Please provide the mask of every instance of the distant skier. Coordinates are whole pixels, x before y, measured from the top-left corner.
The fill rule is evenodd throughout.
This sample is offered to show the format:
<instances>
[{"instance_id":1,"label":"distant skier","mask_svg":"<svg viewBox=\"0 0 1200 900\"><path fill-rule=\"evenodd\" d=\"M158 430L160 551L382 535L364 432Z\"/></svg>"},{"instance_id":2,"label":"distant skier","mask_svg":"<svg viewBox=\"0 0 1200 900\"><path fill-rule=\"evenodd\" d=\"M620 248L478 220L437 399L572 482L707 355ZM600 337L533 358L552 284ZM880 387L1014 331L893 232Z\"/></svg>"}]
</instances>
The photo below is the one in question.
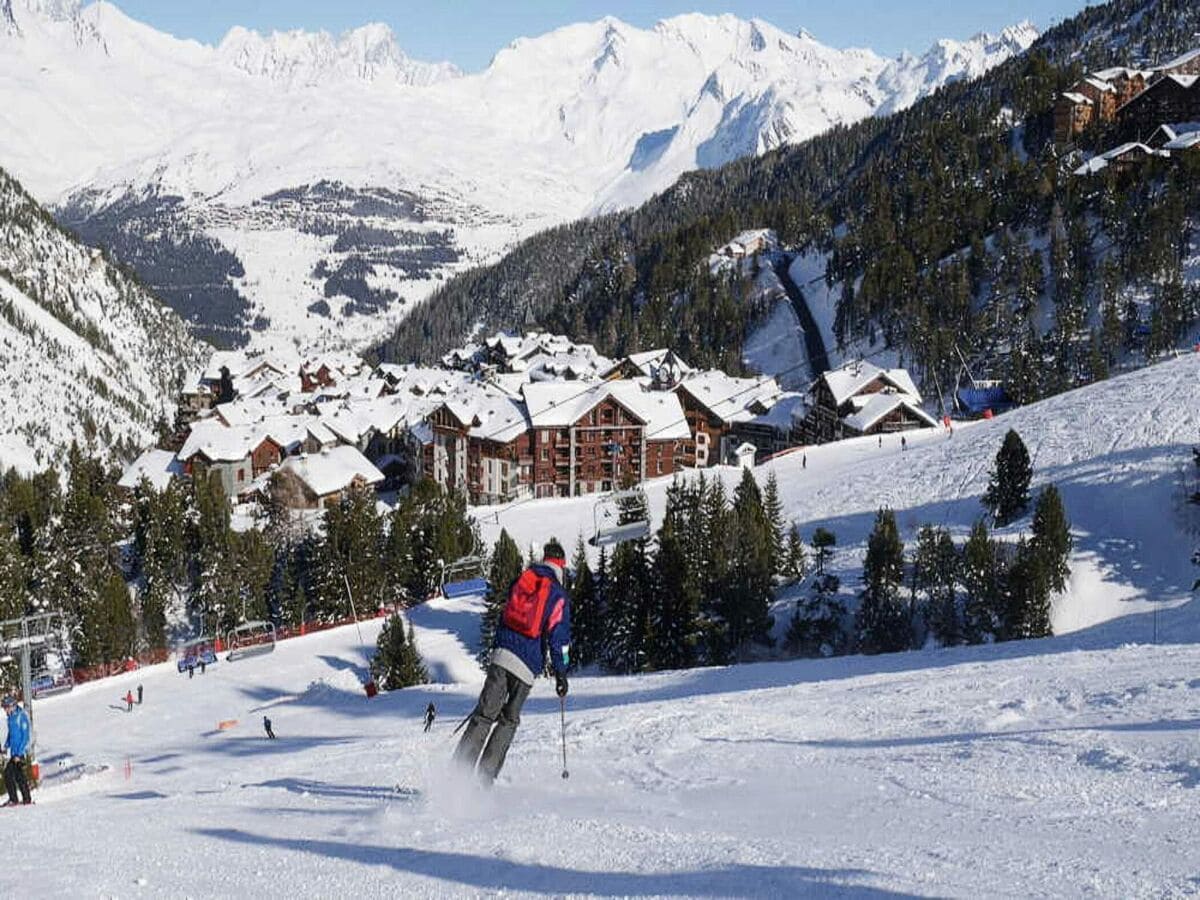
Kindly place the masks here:
<instances>
[{"instance_id":1,"label":"distant skier","mask_svg":"<svg viewBox=\"0 0 1200 900\"><path fill-rule=\"evenodd\" d=\"M547 645L556 678L556 692L561 699L568 693L567 671L569 667L570 621L570 599L562 586L566 553L555 538L544 546L543 562L528 567L512 585L495 633L494 643L483 689L455 753L455 761L472 770L478 765L478 775L483 785L491 785L501 768L520 721L519 713L534 683L535 674L543 670Z\"/></svg>"},{"instance_id":2,"label":"distant skier","mask_svg":"<svg viewBox=\"0 0 1200 900\"><path fill-rule=\"evenodd\" d=\"M137 687L137 705L142 705L143 701L143 687L140 683Z\"/></svg>"},{"instance_id":3,"label":"distant skier","mask_svg":"<svg viewBox=\"0 0 1200 900\"><path fill-rule=\"evenodd\" d=\"M901 438L901 445L902 451L906 451L907 445L906 436L902 435Z\"/></svg>"},{"instance_id":4,"label":"distant skier","mask_svg":"<svg viewBox=\"0 0 1200 900\"><path fill-rule=\"evenodd\" d=\"M134 697L132 691L127 691L127 693L124 699L125 699L127 706L127 712L132 712L134 704Z\"/></svg>"},{"instance_id":5,"label":"distant skier","mask_svg":"<svg viewBox=\"0 0 1200 900\"><path fill-rule=\"evenodd\" d=\"M806 454L802 454L802 470L806 470L807 464L807 458Z\"/></svg>"},{"instance_id":6,"label":"distant skier","mask_svg":"<svg viewBox=\"0 0 1200 900\"><path fill-rule=\"evenodd\" d=\"M206 661L202 658L199 662L199 666L201 675L205 674L206 668Z\"/></svg>"},{"instance_id":7,"label":"distant skier","mask_svg":"<svg viewBox=\"0 0 1200 900\"><path fill-rule=\"evenodd\" d=\"M427 733L429 732L436 716L436 709L434 704L431 701L427 706L424 718L424 732Z\"/></svg>"},{"instance_id":8,"label":"distant skier","mask_svg":"<svg viewBox=\"0 0 1200 900\"><path fill-rule=\"evenodd\" d=\"M31 727L29 717L12 696L5 696L0 704L7 718L7 734L4 749L10 756L4 770L4 778L9 800L4 806L28 805L32 803L29 786L25 771L25 757L28 751Z\"/></svg>"},{"instance_id":9,"label":"distant skier","mask_svg":"<svg viewBox=\"0 0 1200 900\"><path fill-rule=\"evenodd\" d=\"M264 716L263 719L263 726L268 739L275 740L276 736L273 731L272 722L268 717Z\"/></svg>"},{"instance_id":10,"label":"distant skier","mask_svg":"<svg viewBox=\"0 0 1200 900\"><path fill-rule=\"evenodd\" d=\"M190 661L187 666L188 675L190 679L194 678L194 664Z\"/></svg>"},{"instance_id":11,"label":"distant skier","mask_svg":"<svg viewBox=\"0 0 1200 900\"><path fill-rule=\"evenodd\" d=\"M882 445L882 435L881 433L878 437L878 445L881 449Z\"/></svg>"}]
</instances>

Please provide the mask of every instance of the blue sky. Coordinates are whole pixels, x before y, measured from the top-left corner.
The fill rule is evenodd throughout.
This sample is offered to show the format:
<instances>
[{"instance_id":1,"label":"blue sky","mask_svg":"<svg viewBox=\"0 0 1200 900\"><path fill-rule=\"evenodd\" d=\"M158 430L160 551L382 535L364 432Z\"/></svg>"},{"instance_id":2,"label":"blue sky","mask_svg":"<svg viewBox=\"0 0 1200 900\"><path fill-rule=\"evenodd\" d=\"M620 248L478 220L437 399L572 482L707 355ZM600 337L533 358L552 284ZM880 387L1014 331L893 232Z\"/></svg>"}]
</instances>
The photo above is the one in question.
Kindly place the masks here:
<instances>
[{"instance_id":1,"label":"blue sky","mask_svg":"<svg viewBox=\"0 0 1200 900\"><path fill-rule=\"evenodd\" d=\"M391 25L401 46L413 57L428 60L448 59L470 72L485 67L493 54L516 37L539 34L565 24L612 15L644 28L659 19L684 12L732 12L743 18L760 17L791 33L804 26L821 41L832 46L866 46L889 56L905 49L920 53L939 37L965 38L980 30L995 30L1027 18L1041 29L1083 8L1085 0L760 0L738 3L703 0L430 0L148 0L114 0L129 15L176 35L215 44L231 26L239 24L262 31L293 28L324 29L337 33L374 20Z\"/></svg>"}]
</instances>

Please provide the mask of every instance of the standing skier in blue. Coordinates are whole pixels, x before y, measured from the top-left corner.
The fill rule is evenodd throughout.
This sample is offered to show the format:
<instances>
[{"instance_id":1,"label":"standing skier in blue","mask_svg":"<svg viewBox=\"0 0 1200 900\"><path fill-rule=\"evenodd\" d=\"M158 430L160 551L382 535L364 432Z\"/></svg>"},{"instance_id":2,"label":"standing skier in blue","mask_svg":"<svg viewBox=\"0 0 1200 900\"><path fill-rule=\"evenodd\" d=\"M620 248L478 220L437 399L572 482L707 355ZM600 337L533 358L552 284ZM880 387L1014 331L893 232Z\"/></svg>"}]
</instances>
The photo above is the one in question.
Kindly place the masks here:
<instances>
[{"instance_id":1,"label":"standing skier in blue","mask_svg":"<svg viewBox=\"0 0 1200 900\"><path fill-rule=\"evenodd\" d=\"M557 540L553 539L544 548L543 561L526 569L511 587L501 618L497 624L493 648L483 689L455 753L455 759L463 766L474 769L478 763L478 776L485 785L490 785L499 773L520 721L520 711L531 690L536 675L544 670L547 649L556 678L556 693L561 698L567 695L570 634L570 600L562 585L566 565L565 552Z\"/></svg>"},{"instance_id":2,"label":"standing skier in blue","mask_svg":"<svg viewBox=\"0 0 1200 900\"><path fill-rule=\"evenodd\" d=\"M12 696L5 696L0 703L7 718L7 737L3 748L10 756L4 770L4 778L9 800L4 806L18 806L18 790L21 805L28 805L32 802L28 783L25 772L25 757L29 749L31 727L29 717L25 710L20 707Z\"/></svg>"}]
</instances>

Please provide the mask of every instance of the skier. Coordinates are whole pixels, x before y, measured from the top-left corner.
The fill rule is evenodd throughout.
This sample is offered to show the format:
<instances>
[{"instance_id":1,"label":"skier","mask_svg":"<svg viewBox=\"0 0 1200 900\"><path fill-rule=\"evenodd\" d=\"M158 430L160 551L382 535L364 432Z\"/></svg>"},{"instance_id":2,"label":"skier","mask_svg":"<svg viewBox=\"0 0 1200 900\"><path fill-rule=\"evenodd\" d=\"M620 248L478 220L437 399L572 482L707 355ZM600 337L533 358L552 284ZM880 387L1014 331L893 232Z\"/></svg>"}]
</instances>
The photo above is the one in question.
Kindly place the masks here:
<instances>
[{"instance_id":1,"label":"skier","mask_svg":"<svg viewBox=\"0 0 1200 900\"><path fill-rule=\"evenodd\" d=\"M132 691L128 691L124 699L127 705L127 712L131 712L133 708L134 704L134 697Z\"/></svg>"},{"instance_id":2,"label":"skier","mask_svg":"<svg viewBox=\"0 0 1200 900\"><path fill-rule=\"evenodd\" d=\"M902 435L901 438L901 445L902 451L906 451L907 445L906 436Z\"/></svg>"},{"instance_id":3,"label":"skier","mask_svg":"<svg viewBox=\"0 0 1200 900\"><path fill-rule=\"evenodd\" d=\"M143 701L143 687L140 683L137 687L137 705L142 705Z\"/></svg>"},{"instance_id":4,"label":"skier","mask_svg":"<svg viewBox=\"0 0 1200 900\"><path fill-rule=\"evenodd\" d=\"M199 662L200 673L205 675L206 665L206 661L202 658Z\"/></svg>"},{"instance_id":5,"label":"skier","mask_svg":"<svg viewBox=\"0 0 1200 900\"><path fill-rule=\"evenodd\" d=\"M25 757L29 748L30 730L30 721L28 715L12 696L5 696L0 704L7 718L7 737L3 748L9 755L9 759L4 769L4 778L8 796L7 806L28 805L32 803L29 786L25 771ZM18 802L18 791L21 797Z\"/></svg>"},{"instance_id":6,"label":"skier","mask_svg":"<svg viewBox=\"0 0 1200 900\"><path fill-rule=\"evenodd\" d=\"M424 732L427 733L429 732L436 716L436 709L432 701L430 702L426 708L424 720Z\"/></svg>"},{"instance_id":7,"label":"skier","mask_svg":"<svg viewBox=\"0 0 1200 900\"><path fill-rule=\"evenodd\" d=\"M802 454L802 470L806 470L807 463L807 459L806 454Z\"/></svg>"},{"instance_id":8,"label":"skier","mask_svg":"<svg viewBox=\"0 0 1200 900\"><path fill-rule=\"evenodd\" d=\"M878 445L881 449L882 445L882 434L880 434L878 438Z\"/></svg>"},{"instance_id":9,"label":"skier","mask_svg":"<svg viewBox=\"0 0 1200 900\"><path fill-rule=\"evenodd\" d=\"M511 587L495 636L484 686L455 753L455 761L472 770L478 765L478 776L485 786L490 785L499 773L520 720L519 713L533 685L535 674L543 670L547 645L556 678L556 693L562 699L568 692L567 671L569 667L570 621L570 600L562 586L566 555L557 539L552 539L544 546L543 561L526 569Z\"/></svg>"},{"instance_id":10,"label":"skier","mask_svg":"<svg viewBox=\"0 0 1200 900\"><path fill-rule=\"evenodd\" d=\"M271 721L267 716L263 716L263 724L265 732L268 738L272 740L276 739L276 735L274 734Z\"/></svg>"}]
</instances>

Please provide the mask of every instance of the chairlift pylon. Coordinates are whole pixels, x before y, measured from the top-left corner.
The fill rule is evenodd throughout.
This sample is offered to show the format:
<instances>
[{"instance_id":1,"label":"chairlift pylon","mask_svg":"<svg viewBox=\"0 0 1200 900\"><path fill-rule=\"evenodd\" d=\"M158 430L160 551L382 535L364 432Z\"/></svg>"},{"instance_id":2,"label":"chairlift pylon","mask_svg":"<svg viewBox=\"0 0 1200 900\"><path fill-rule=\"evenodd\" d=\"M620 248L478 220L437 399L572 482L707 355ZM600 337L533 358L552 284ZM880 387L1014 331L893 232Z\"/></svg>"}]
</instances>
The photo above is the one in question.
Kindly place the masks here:
<instances>
[{"instance_id":1,"label":"chairlift pylon","mask_svg":"<svg viewBox=\"0 0 1200 900\"><path fill-rule=\"evenodd\" d=\"M269 621L249 621L230 630L226 635L227 661L231 662L250 657L263 655L273 652L276 646L277 638L275 625Z\"/></svg>"},{"instance_id":2,"label":"chairlift pylon","mask_svg":"<svg viewBox=\"0 0 1200 900\"><path fill-rule=\"evenodd\" d=\"M631 500L641 496L641 492L635 489L614 492L599 500L594 507L594 532L588 543L594 547L605 547L642 539L650 534L650 523L648 519L639 519L623 523L619 522L619 503L623 500ZM603 524L602 519L617 519L613 524Z\"/></svg>"}]
</instances>

